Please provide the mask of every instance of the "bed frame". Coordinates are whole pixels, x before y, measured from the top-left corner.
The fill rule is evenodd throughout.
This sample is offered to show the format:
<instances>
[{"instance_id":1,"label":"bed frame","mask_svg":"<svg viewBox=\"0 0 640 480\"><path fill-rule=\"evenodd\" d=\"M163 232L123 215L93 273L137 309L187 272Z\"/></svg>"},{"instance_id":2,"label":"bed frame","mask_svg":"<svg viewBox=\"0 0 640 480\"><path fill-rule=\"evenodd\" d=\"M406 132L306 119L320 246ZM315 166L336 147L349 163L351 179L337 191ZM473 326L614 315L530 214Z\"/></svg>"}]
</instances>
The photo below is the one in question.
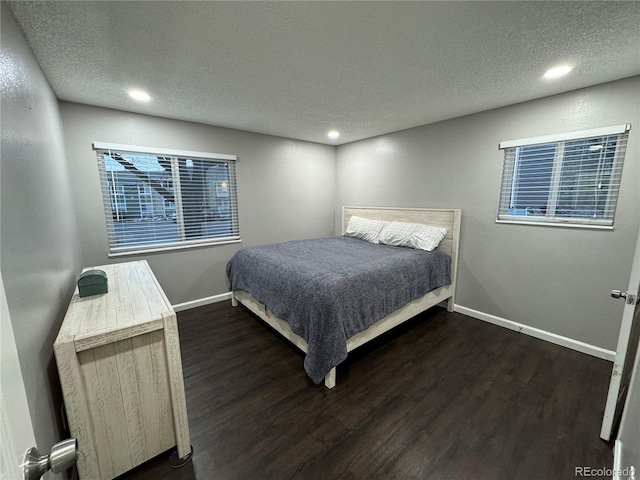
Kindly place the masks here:
<instances>
[{"instance_id":1,"label":"bed frame","mask_svg":"<svg viewBox=\"0 0 640 480\"><path fill-rule=\"evenodd\" d=\"M367 329L349 338L347 342L347 352L351 351L426 310L445 301L447 310L453 312L456 285L461 216L461 209L392 208L380 207L354 207L344 206L342 210L342 234L345 231L350 217L354 215L376 220L422 223L447 228L447 234L438 246L438 250L450 255L452 260L451 269L451 284L433 290L383 318ZM234 307L241 303L292 343L306 353L308 348L307 343L304 339L293 332L287 322L277 317L264 305L243 290L232 291L232 303ZM325 377L325 386L330 389L336 385L336 366Z\"/></svg>"}]
</instances>

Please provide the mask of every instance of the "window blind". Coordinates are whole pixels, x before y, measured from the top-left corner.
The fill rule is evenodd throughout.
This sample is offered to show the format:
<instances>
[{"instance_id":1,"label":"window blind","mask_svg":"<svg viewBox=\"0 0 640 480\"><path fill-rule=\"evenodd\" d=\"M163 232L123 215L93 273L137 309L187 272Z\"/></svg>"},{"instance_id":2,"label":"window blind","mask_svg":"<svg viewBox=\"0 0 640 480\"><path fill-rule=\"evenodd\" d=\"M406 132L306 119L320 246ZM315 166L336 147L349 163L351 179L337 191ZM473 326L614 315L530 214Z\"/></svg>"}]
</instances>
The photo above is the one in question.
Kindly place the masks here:
<instances>
[{"instance_id":1,"label":"window blind","mask_svg":"<svg viewBox=\"0 0 640 480\"><path fill-rule=\"evenodd\" d=\"M504 161L498 211L498 221L574 225L613 226L628 136L628 125L621 133L582 137L577 131L574 139L536 143L523 140L521 145L503 141ZM571 134L562 134L565 139ZM549 137L538 137L545 140Z\"/></svg>"},{"instance_id":2,"label":"window blind","mask_svg":"<svg viewBox=\"0 0 640 480\"><path fill-rule=\"evenodd\" d=\"M114 149L104 144L93 144L97 157L110 253L119 254L236 241L240 240L237 199L235 157L227 155L205 154L206 158L196 156L189 152L146 149L119 145Z\"/></svg>"}]
</instances>

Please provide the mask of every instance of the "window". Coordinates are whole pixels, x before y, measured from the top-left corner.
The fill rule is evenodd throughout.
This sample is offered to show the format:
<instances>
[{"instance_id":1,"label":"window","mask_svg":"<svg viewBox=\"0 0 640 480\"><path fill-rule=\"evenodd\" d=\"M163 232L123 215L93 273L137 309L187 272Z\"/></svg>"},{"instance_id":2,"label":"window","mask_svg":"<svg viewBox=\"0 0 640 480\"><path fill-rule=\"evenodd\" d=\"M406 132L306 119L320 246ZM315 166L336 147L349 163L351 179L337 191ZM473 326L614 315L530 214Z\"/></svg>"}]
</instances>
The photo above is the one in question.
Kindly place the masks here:
<instances>
[{"instance_id":1,"label":"window","mask_svg":"<svg viewBox=\"0 0 640 480\"><path fill-rule=\"evenodd\" d=\"M497 221L507 223L540 223L554 225L591 226L610 228L613 224L628 134L631 125L620 125L611 127L504 142L500 143L500 149L504 149L504 162Z\"/></svg>"},{"instance_id":2,"label":"window","mask_svg":"<svg viewBox=\"0 0 640 480\"><path fill-rule=\"evenodd\" d=\"M131 146L106 144L96 142L93 147L97 155L110 251L112 255L239 241L239 228L236 189L235 156Z\"/></svg>"}]
</instances>

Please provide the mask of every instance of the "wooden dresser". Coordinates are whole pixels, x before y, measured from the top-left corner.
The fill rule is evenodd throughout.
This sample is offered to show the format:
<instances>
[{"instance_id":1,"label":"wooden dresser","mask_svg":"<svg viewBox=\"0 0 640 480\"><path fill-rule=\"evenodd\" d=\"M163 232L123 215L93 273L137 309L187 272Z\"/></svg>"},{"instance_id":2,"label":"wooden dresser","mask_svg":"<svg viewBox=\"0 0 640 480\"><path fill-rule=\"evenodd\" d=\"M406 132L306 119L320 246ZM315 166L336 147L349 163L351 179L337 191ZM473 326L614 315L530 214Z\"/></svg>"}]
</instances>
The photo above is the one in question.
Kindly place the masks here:
<instances>
[{"instance_id":1,"label":"wooden dresser","mask_svg":"<svg viewBox=\"0 0 640 480\"><path fill-rule=\"evenodd\" d=\"M176 314L146 261L92 267L106 271L108 279L108 293L81 298L76 290L54 345L54 349L71 433L78 441L78 471L81 480L111 479L175 446L179 458L185 457L191 452Z\"/></svg>"}]
</instances>

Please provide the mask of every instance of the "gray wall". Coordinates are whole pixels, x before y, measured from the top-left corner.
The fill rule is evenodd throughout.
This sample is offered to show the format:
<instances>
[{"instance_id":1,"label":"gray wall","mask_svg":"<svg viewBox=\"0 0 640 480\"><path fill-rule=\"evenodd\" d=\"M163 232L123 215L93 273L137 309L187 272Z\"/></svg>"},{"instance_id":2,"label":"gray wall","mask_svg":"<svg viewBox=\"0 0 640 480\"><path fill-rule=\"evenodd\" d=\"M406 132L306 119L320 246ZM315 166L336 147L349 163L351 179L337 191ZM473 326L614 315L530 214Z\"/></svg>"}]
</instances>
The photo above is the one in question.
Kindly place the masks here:
<instances>
[{"instance_id":1,"label":"gray wall","mask_svg":"<svg viewBox=\"0 0 640 480\"><path fill-rule=\"evenodd\" d=\"M626 288L629 280L630 264L639 228L639 175L640 111L639 106L640 76L629 79L390 134L338 147L336 205L364 205L454 207L463 209L457 304L611 350L615 350L623 304L609 299L611 288ZM617 124L632 123L622 180L614 231L495 224L503 155L497 148L500 141Z\"/></svg>"},{"instance_id":2,"label":"gray wall","mask_svg":"<svg viewBox=\"0 0 640 480\"><path fill-rule=\"evenodd\" d=\"M51 348L81 267L140 258L136 257L109 259L96 162L90 143L98 141L237 154L242 245L217 246L145 255L173 303L180 303L226 292L224 264L240 246L329 235L339 228L339 207L344 204L452 207L463 208L463 227L459 277L458 304L609 349L614 349L623 305L608 298L609 289L626 287L639 221L639 77L400 132L339 147L331 147L239 131L67 103L59 105L6 5L2 2L1 225L1 269L38 445L44 451L60 438L59 423L60 395ZM628 148L614 232L494 224L502 160L497 144L504 140L629 122L634 124Z\"/></svg>"},{"instance_id":3,"label":"gray wall","mask_svg":"<svg viewBox=\"0 0 640 480\"><path fill-rule=\"evenodd\" d=\"M59 414L62 403L52 347L82 265L74 207L64 150L61 121L57 101L6 4L1 2L1 19L2 76L1 83L1 270L32 419L38 447L47 452L52 444L60 440Z\"/></svg>"},{"instance_id":4,"label":"gray wall","mask_svg":"<svg viewBox=\"0 0 640 480\"><path fill-rule=\"evenodd\" d=\"M62 102L61 107L66 143L80 231L82 250L86 266L133 260L142 257L134 256L109 258L105 223L96 158L91 146L94 141L231 154L238 155L237 172L238 182L241 244L223 245L144 255L173 305L226 292L225 265L234 252L241 247L287 240L331 235L333 231L333 211L335 191L335 147L246 132L136 114L71 103Z\"/></svg>"}]
</instances>

